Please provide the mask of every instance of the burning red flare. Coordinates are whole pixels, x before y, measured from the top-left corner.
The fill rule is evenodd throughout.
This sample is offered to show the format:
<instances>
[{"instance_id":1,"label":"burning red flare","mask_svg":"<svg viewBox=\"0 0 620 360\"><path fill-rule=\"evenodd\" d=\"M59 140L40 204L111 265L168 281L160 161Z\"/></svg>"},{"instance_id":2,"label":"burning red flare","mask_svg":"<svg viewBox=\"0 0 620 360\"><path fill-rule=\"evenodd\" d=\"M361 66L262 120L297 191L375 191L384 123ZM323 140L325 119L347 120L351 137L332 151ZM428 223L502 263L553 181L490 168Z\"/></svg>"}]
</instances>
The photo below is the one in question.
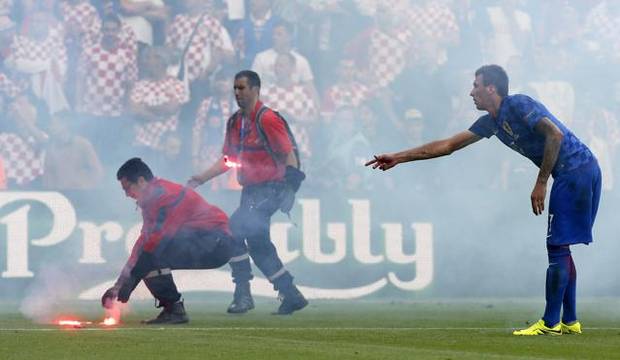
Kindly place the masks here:
<instances>
[{"instance_id":1,"label":"burning red flare","mask_svg":"<svg viewBox=\"0 0 620 360\"><path fill-rule=\"evenodd\" d=\"M115 318L111 317L108 317L104 319L100 324L106 326L113 326L118 324L118 322Z\"/></svg>"},{"instance_id":2,"label":"burning red flare","mask_svg":"<svg viewBox=\"0 0 620 360\"><path fill-rule=\"evenodd\" d=\"M72 327L76 328L80 328L84 326L85 325L92 324L92 322L85 322L77 320L66 320L62 319L57 321L57 324L61 326Z\"/></svg>"},{"instance_id":3,"label":"burning red flare","mask_svg":"<svg viewBox=\"0 0 620 360\"><path fill-rule=\"evenodd\" d=\"M226 155L224 158L224 162L225 166L226 166L230 168L237 168L241 167L241 164L230 160Z\"/></svg>"}]
</instances>

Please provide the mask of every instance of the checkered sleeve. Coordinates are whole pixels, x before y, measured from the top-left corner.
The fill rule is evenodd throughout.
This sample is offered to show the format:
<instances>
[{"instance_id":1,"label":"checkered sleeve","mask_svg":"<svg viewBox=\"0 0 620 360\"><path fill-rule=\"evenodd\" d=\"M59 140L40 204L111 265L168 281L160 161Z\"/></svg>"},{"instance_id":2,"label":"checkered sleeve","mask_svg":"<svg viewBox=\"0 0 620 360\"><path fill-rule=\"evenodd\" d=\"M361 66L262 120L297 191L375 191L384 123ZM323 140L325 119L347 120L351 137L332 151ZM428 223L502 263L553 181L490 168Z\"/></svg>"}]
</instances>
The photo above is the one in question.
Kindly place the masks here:
<instances>
[{"instance_id":1,"label":"checkered sleeve","mask_svg":"<svg viewBox=\"0 0 620 360\"><path fill-rule=\"evenodd\" d=\"M127 59L128 65L129 63L125 76L126 74L126 81L128 86L129 86L139 80L138 79L139 75L138 62L136 54L131 53L131 51L127 51Z\"/></svg>"},{"instance_id":2,"label":"checkered sleeve","mask_svg":"<svg viewBox=\"0 0 620 360\"><path fill-rule=\"evenodd\" d=\"M137 63L138 48L138 44L136 35L132 28L128 24L123 23L121 31L121 47L128 49L131 56L136 57L136 61Z\"/></svg>"},{"instance_id":3,"label":"checkered sleeve","mask_svg":"<svg viewBox=\"0 0 620 360\"><path fill-rule=\"evenodd\" d=\"M8 98L13 99L18 95L25 89L21 86L20 86L6 75L5 73L0 73L0 94Z\"/></svg>"},{"instance_id":4,"label":"checkered sleeve","mask_svg":"<svg viewBox=\"0 0 620 360\"><path fill-rule=\"evenodd\" d=\"M190 96L184 83L181 81L174 77L170 77L169 80L171 82L170 86L174 89L172 95L178 103L182 105L186 103L190 100Z\"/></svg>"},{"instance_id":5,"label":"checkered sleeve","mask_svg":"<svg viewBox=\"0 0 620 360\"><path fill-rule=\"evenodd\" d=\"M276 111L287 113L296 116L312 116L317 114L317 108L312 96L309 93L308 88L302 85L296 85L291 88L287 88L274 85L268 85L263 89L262 93L265 104Z\"/></svg>"},{"instance_id":6,"label":"checkered sleeve","mask_svg":"<svg viewBox=\"0 0 620 360\"><path fill-rule=\"evenodd\" d=\"M137 104L141 104L145 103L146 87L146 86L145 82L141 80L142 81L137 81L132 88L130 92L129 97L131 102Z\"/></svg>"},{"instance_id":7,"label":"checkered sleeve","mask_svg":"<svg viewBox=\"0 0 620 360\"><path fill-rule=\"evenodd\" d=\"M84 37L92 37L91 31L96 35L100 33L100 23L99 16L94 6L87 2L82 2L75 5L72 5L64 1L60 3L60 8L61 16L66 24L71 23L77 25L78 30Z\"/></svg>"},{"instance_id":8,"label":"checkered sleeve","mask_svg":"<svg viewBox=\"0 0 620 360\"><path fill-rule=\"evenodd\" d=\"M5 170L7 179L12 179L19 185L24 185L34 180L43 173L43 164L45 156L44 152L38 149L33 138L26 139L16 134L10 133L0 133L0 156L5 162Z\"/></svg>"},{"instance_id":9,"label":"checkered sleeve","mask_svg":"<svg viewBox=\"0 0 620 360\"><path fill-rule=\"evenodd\" d=\"M194 134L200 133L204 127L208 119L208 115L207 113L211 103L214 99L211 97L207 97L202 101L196 114L196 118L194 122L193 129Z\"/></svg>"},{"instance_id":10,"label":"checkered sleeve","mask_svg":"<svg viewBox=\"0 0 620 360\"><path fill-rule=\"evenodd\" d=\"M178 44L180 40L180 23L181 19L180 15L177 15L168 29L166 33L166 40L165 42L167 46L178 49Z\"/></svg>"},{"instance_id":11,"label":"checkered sleeve","mask_svg":"<svg viewBox=\"0 0 620 360\"><path fill-rule=\"evenodd\" d=\"M207 30L207 38L211 46L218 49L225 50L225 45L226 41L223 35L222 30L222 26L218 20L214 18L209 16L205 16L204 26Z\"/></svg>"},{"instance_id":12,"label":"checkered sleeve","mask_svg":"<svg viewBox=\"0 0 620 360\"><path fill-rule=\"evenodd\" d=\"M431 3L425 11L425 18L429 35L434 39L438 41L444 41L450 38L452 34L459 34L459 27L455 15L449 7L442 4Z\"/></svg>"},{"instance_id":13,"label":"checkered sleeve","mask_svg":"<svg viewBox=\"0 0 620 360\"><path fill-rule=\"evenodd\" d=\"M150 107L160 106L184 97L185 95L177 93L179 80L173 77L169 77L159 81L148 79L139 81L131 92L130 98L132 102ZM165 119L151 121L136 126L136 143L156 149L160 149L161 141L167 133L176 131L178 124L178 116L175 114ZM183 86L179 90L182 92Z\"/></svg>"}]
</instances>

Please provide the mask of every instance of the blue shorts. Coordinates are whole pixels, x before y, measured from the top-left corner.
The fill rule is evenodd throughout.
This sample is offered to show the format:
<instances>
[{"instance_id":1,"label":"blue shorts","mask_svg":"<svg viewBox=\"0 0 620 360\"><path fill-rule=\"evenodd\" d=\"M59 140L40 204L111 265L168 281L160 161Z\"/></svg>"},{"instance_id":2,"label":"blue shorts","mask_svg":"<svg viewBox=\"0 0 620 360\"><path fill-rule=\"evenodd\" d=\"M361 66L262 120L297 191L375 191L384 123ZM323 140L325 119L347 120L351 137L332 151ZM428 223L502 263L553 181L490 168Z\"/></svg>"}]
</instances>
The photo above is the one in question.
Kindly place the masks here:
<instances>
[{"instance_id":1,"label":"blue shorts","mask_svg":"<svg viewBox=\"0 0 620 360\"><path fill-rule=\"evenodd\" d=\"M599 204L601 192L601 172L597 160L592 161L578 168L556 176L551 189L550 197L547 236L547 245L568 245L581 243L588 244L592 241L592 230Z\"/></svg>"}]
</instances>

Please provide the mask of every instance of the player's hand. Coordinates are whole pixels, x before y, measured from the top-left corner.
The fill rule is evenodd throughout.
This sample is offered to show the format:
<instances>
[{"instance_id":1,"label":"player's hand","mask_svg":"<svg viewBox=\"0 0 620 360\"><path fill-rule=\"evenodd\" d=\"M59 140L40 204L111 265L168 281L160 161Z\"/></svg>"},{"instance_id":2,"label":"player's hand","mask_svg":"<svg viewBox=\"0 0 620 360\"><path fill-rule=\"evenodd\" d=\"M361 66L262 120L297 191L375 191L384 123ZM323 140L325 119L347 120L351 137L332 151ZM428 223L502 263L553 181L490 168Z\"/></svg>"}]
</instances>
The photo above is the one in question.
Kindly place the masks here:
<instances>
[{"instance_id":1,"label":"player's hand","mask_svg":"<svg viewBox=\"0 0 620 360\"><path fill-rule=\"evenodd\" d=\"M542 182L537 180L531 195L531 202L533 213L536 215L541 215L545 208L546 187L546 182Z\"/></svg>"},{"instance_id":2,"label":"player's hand","mask_svg":"<svg viewBox=\"0 0 620 360\"><path fill-rule=\"evenodd\" d=\"M374 155L374 159L371 160L365 163L365 166L370 166L371 164L373 169L378 168L385 171L395 166L399 163L394 154L382 154L380 155Z\"/></svg>"},{"instance_id":3,"label":"player's hand","mask_svg":"<svg viewBox=\"0 0 620 360\"><path fill-rule=\"evenodd\" d=\"M101 303L104 308L108 309L112 308L113 301L117 298L117 289L114 287L110 287L112 288L107 289L105 293L103 295L101 299Z\"/></svg>"}]
</instances>

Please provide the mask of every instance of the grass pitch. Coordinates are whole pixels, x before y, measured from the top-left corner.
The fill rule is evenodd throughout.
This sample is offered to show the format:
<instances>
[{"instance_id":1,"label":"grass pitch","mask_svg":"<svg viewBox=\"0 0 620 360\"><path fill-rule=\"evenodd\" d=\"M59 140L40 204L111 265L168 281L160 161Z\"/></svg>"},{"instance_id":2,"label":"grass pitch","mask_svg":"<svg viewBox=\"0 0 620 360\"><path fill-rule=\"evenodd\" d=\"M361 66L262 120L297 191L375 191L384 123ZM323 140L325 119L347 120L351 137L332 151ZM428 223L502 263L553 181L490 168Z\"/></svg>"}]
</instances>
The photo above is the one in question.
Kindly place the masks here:
<instances>
[{"instance_id":1,"label":"grass pitch","mask_svg":"<svg viewBox=\"0 0 620 360\"><path fill-rule=\"evenodd\" d=\"M269 300L258 301L256 309L245 315L229 315L225 313L227 302L185 301L191 323L179 326L153 327L141 325L139 320L156 315L157 311L145 303L134 304L133 313L123 318L123 324L115 329L105 329L95 326L78 329L60 329L56 326L36 324L21 316L14 305L4 305L0 313L0 359L252 359L391 359L620 359L620 299L581 300L580 319L584 327L584 335L517 337L511 335L512 329L526 326L526 321L537 321L545 304L539 301L515 300L430 301L403 303L339 302L313 301L309 307L291 316L282 317L270 315L278 304ZM98 321L103 315L95 302L74 304L72 314Z\"/></svg>"}]
</instances>

